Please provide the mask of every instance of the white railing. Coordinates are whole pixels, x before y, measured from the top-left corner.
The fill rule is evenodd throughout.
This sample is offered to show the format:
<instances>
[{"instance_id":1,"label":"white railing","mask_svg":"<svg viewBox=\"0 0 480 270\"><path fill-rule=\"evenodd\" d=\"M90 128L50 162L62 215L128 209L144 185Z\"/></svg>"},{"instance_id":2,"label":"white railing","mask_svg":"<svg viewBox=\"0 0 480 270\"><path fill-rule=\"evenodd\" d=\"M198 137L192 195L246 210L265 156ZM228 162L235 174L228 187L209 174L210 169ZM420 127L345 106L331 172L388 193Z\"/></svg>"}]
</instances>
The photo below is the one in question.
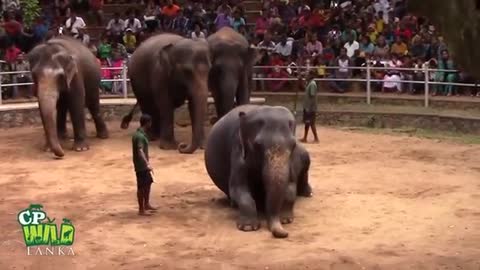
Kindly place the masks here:
<instances>
[{"instance_id":1,"label":"white railing","mask_svg":"<svg viewBox=\"0 0 480 270\"><path fill-rule=\"evenodd\" d=\"M327 81L332 82L336 81L349 82L362 82L366 83L366 100L367 104L371 104L372 95L371 82L384 82L384 79L372 79L372 71L379 70L386 71L390 70L407 71L412 71L418 73L422 73L423 80L393 80L388 82L395 83L424 84L424 106L429 107L430 89L430 85L446 85L470 87L478 87L478 84L472 84L448 82L436 82L430 80L430 74L440 72L458 73L458 70L430 69L427 66L421 69L415 68L381 67L376 67L369 65L362 67L343 67L321 66L254 66L256 70L277 68L294 70L298 72L303 72L306 70L315 69L334 70L341 69L358 70L365 71L365 78L316 78L315 81ZM113 79L102 79L103 82L122 82L123 98L128 98L128 83L130 80L127 75L127 66L123 65L122 67L102 67L103 70L121 70L121 78ZM34 84L32 82L24 83L14 83L2 84L1 80L3 76L17 75L26 73L30 73L30 71L12 71L10 72L0 72L0 94L3 87L8 87L32 85ZM295 77L276 78L260 77L254 77L253 81L296 81L299 79ZM0 106L2 103L2 95L0 95Z\"/></svg>"}]
</instances>

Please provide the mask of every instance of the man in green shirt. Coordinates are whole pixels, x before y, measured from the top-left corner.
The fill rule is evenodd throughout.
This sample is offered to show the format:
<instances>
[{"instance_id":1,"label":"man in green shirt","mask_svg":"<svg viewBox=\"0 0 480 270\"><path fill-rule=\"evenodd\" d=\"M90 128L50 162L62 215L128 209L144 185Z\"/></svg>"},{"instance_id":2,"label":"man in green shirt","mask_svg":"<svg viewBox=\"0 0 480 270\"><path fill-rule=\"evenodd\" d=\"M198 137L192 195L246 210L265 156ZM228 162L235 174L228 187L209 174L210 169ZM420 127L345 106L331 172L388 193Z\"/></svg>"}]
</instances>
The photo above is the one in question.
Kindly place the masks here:
<instances>
[{"instance_id":1,"label":"man in green shirt","mask_svg":"<svg viewBox=\"0 0 480 270\"><path fill-rule=\"evenodd\" d=\"M314 142L316 143L320 142L318 138L315 124L317 108L317 85L314 79L316 75L314 69L307 73L307 84L304 96L303 107L303 121L305 125L305 130L303 139L300 141L306 143L309 130L311 127L314 137Z\"/></svg>"},{"instance_id":2,"label":"man in green shirt","mask_svg":"<svg viewBox=\"0 0 480 270\"><path fill-rule=\"evenodd\" d=\"M145 114L140 117L140 123L141 127L139 127L132 137L132 148L133 160L137 181L137 195L139 207L139 215L147 216L151 214L145 213L145 210L156 210L156 208L152 207L149 202L151 184L154 182L152 176L153 170L149 163L149 158L148 147L149 141L145 131L151 127L151 117Z\"/></svg>"}]
</instances>

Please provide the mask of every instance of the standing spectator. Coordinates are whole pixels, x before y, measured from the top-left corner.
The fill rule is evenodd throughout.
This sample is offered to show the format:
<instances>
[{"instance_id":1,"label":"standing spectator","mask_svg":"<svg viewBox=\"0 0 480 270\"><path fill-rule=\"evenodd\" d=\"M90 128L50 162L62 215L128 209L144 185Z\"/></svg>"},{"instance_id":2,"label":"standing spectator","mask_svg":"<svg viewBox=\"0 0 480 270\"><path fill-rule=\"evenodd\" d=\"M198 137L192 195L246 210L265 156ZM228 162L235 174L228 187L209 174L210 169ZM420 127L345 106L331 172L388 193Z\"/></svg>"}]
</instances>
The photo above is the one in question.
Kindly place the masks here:
<instances>
[{"instance_id":1,"label":"standing spectator","mask_svg":"<svg viewBox=\"0 0 480 270\"><path fill-rule=\"evenodd\" d=\"M4 22L0 25L4 28L7 35L10 40L16 44L20 43L21 36L23 32L22 28L23 28L21 23L17 20L15 19L11 13L7 13L5 16Z\"/></svg>"},{"instance_id":2,"label":"standing spectator","mask_svg":"<svg viewBox=\"0 0 480 270\"><path fill-rule=\"evenodd\" d=\"M20 53L17 58L16 69L16 71L24 71L24 73L21 73L15 76L17 77L16 81L19 83L27 83L32 82L31 76L29 70L30 70L29 65L29 63L25 57L24 53ZM19 86L20 89L23 89L23 91L19 91L25 93L22 95L28 98L32 97L31 87L30 85L26 85L22 86Z\"/></svg>"},{"instance_id":3,"label":"standing spectator","mask_svg":"<svg viewBox=\"0 0 480 270\"><path fill-rule=\"evenodd\" d=\"M113 17L109 22L106 29L112 37L116 40L120 41L122 37L122 35L125 29L125 25L126 25L125 21L120 18L120 14L117 12L115 12Z\"/></svg>"},{"instance_id":4,"label":"standing spectator","mask_svg":"<svg viewBox=\"0 0 480 270\"><path fill-rule=\"evenodd\" d=\"M195 30L191 33L191 37L193 40L197 40L201 39L205 40L205 35L201 30L201 28L199 24L195 24Z\"/></svg>"},{"instance_id":5,"label":"standing spectator","mask_svg":"<svg viewBox=\"0 0 480 270\"><path fill-rule=\"evenodd\" d=\"M135 36L130 28L128 28L123 38L123 42L125 45L127 52L131 54L135 50L137 45L137 41Z\"/></svg>"},{"instance_id":6,"label":"standing spectator","mask_svg":"<svg viewBox=\"0 0 480 270\"><path fill-rule=\"evenodd\" d=\"M438 61L438 69L442 71L437 71L435 81L440 82L445 82L450 83L455 82L457 78L457 74L455 72L445 71L441 70L455 70L455 66L453 61L451 59L448 50L443 50L441 53L441 57ZM434 95L441 94L451 96L455 90L453 85L448 84L446 85L436 85Z\"/></svg>"},{"instance_id":7,"label":"standing spectator","mask_svg":"<svg viewBox=\"0 0 480 270\"><path fill-rule=\"evenodd\" d=\"M172 24L173 20L177 15L180 8L178 5L173 4L173 2L172 0L168 0L167 3L162 9L163 23L164 29L171 29Z\"/></svg>"},{"instance_id":8,"label":"standing spectator","mask_svg":"<svg viewBox=\"0 0 480 270\"><path fill-rule=\"evenodd\" d=\"M124 27L125 29L129 29L131 30L133 34L140 34L140 33L142 30L142 25L139 19L135 17L135 14L132 10L128 12L129 18L125 21L125 25Z\"/></svg>"},{"instance_id":9,"label":"standing spectator","mask_svg":"<svg viewBox=\"0 0 480 270\"><path fill-rule=\"evenodd\" d=\"M303 121L305 125L303 138L300 141L306 144L309 130L311 127L314 137L314 142L318 143L319 141L316 129L316 125L315 120L316 120L317 104L317 97L318 87L314 79L315 77L315 71L313 70L308 73L307 78L307 85L305 89L303 105Z\"/></svg>"},{"instance_id":10,"label":"standing spectator","mask_svg":"<svg viewBox=\"0 0 480 270\"><path fill-rule=\"evenodd\" d=\"M65 25L67 31L73 35L73 37L77 38L79 31L78 29L87 27L84 21L81 17L76 16L76 12L72 10L70 18L66 20Z\"/></svg>"},{"instance_id":11,"label":"standing spectator","mask_svg":"<svg viewBox=\"0 0 480 270\"><path fill-rule=\"evenodd\" d=\"M359 44L355 39L353 34L350 34L348 37L348 41L349 42L345 43L344 48L345 48L347 52L347 56L350 58L354 56L355 55L355 51L359 49L360 48Z\"/></svg>"},{"instance_id":12,"label":"standing spectator","mask_svg":"<svg viewBox=\"0 0 480 270\"><path fill-rule=\"evenodd\" d=\"M238 32L239 31L239 27L243 25L244 27L246 24L244 18L240 17L240 13L237 9L234 13L234 17L232 23L233 29Z\"/></svg>"},{"instance_id":13,"label":"standing spectator","mask_svg":"<svg viewBox=\"0 0 480 270\"><path fill-rule=\"evenodd\" d=\"M354 66L350 58L348 57L346 48L341 48L340 51L340 55L336 58L332 64L332 66L337 66L339 67L335 72L334 78L339 79L351 78L352 76L352 72L350 68L350 67ZM346 92L348 87L349 87L349 82L347 81L332 81L330 85L331 85L334 91L338 93L342 93Z\"/></svg>"},{"instance_id":14,"label":"standing spectator","mask_svg":"<svg viewBox=\"0 0 480 270\"><path fill-rule=\"evenodd\" d=\"M21 53L21 50L12 42L10 42L10 44L6 50L5 55L5 60L9 66L8 71L16 71L16 65L18 58ZM6 90L5 98L14 98L17 96L18 90L18 86L14 86L13 88L8 88L7 92ZM11 75L12 81L14 83L16 83L17 76L15 75Z\"/></svg>"},{"instance_id":15,"label":"standing spectator","mask_svg":"<svg viewBox=\"0 0 480 270\"><path fill-rule=\"evenodd\" d=\"M55 0L55 5L57 17L60 19L60 23L63 25L65 22L66 18L70 17L71 7L69 0Z\"/></svg>"},{"instance_id":16,"label":"standing spectator","mask_svg":"<svg viewBox=\"0 0 480 270\"><path fill-rule=\"evenodd\" d=\"M48 29L49 27L47 23L44 19L44 18L41 17L37 19L35 24L33 27L33 32L35 40L35 42L40 42L44 40L48 32Z\"/></svg>"}]
</instances>

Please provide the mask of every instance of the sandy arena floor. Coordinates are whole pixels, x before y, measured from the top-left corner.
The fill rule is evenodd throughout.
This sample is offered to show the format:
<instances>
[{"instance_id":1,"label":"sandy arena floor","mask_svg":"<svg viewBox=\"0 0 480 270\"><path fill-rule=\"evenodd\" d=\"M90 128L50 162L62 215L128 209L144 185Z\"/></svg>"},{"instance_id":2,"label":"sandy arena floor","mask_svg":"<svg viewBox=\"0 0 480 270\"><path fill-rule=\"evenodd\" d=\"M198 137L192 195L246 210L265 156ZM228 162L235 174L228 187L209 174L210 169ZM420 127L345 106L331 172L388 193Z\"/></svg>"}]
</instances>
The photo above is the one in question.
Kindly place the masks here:
<instances>
[{"instance_id":1,"label":"sandy arena floor","mask_svg":"<svg viewBox=\"0 0 480 270\"><path fill-rule=\"evenodd\" d=\"M204 167L202 150L193 155L181 155L174 151L163 151L152 145L151 152L157 183L152 186L152 201L160 210L151 217L137 217L136 188L131 161L130 136L135 126L126 131L118 129L118 123L110 123L111 139L104 141L90 139L92 149L84 154L67 151L64 160L53 160L51 155L41 152L43 137L41 128L2 130L0 137L0 222L2 234L0 238L0 269L278 269L387 269L480 269L480 147L449 143L404 136L376 135L321 128L321 145L308 144L313 162L310 173L315 194L312 199L300 199L296 206L296 218L293 224L286 226L291 235L286 239L273 239L263 223L260 231L248 233L238 231L235 226L236 212L225 205L222 194L210 181ZM28 257L16 215L31 203L42 203L50 216L71 219L76 228L75 257ZM177 128L177 137L183 141L190 136L189 130Z\"/></svg>"}]
</instances>

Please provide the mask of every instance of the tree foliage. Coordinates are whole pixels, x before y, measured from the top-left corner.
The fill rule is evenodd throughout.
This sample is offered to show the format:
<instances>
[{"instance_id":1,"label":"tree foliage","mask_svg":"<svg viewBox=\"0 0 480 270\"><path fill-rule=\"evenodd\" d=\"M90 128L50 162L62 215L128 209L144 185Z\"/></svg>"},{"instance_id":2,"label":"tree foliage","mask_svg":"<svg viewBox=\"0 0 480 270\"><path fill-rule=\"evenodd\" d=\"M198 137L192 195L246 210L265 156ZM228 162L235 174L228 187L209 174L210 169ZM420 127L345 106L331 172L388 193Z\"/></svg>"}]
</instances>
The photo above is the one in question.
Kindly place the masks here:
<instances>
[{"instance_id":1,"label":"tree foliage","mask_svg":"<svg viewBox=\"0 0 480 270\"><path fill-rule=\"evenodd\" d=\"M20 0L20 4L22 8L23 12L23 22L26 27L31 28L36 19L40 16L41 10L40 3L39 5L39 0Z\"/></svg>"}]
</instances>

